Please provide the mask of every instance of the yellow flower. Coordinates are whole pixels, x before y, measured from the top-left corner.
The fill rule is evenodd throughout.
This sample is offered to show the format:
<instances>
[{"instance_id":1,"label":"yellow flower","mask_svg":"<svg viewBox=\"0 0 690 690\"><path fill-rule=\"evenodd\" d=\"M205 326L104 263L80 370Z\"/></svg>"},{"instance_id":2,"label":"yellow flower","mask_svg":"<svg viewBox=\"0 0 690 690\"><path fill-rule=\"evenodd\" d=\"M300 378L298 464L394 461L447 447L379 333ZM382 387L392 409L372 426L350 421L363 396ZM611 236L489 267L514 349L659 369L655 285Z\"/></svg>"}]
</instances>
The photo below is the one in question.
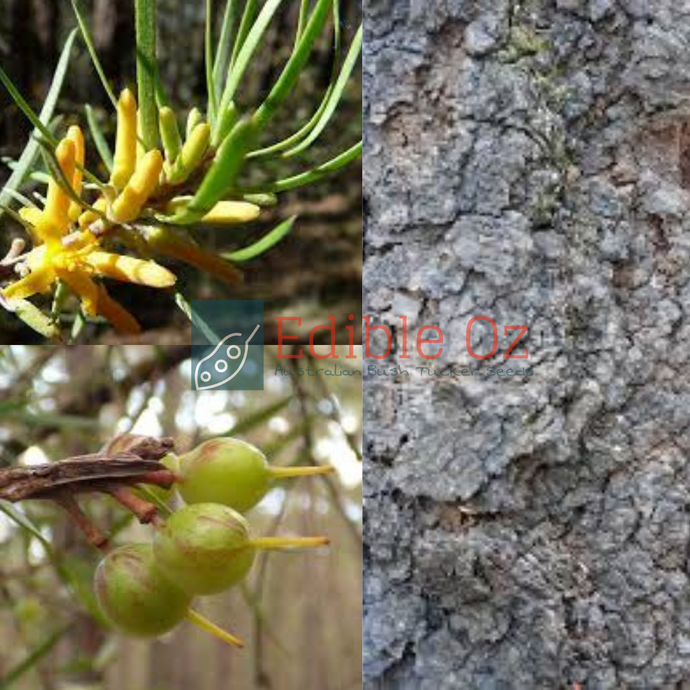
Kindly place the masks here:
<instances>
[{"instance_id":1,"label":"yellow flower","mask_svg":"<svg viewBox=\"0 0 690 690\"><path fill-rule=\"evenodd\" d=\"M118 189L123 189L134 172L137 158L137 104L134 95L129 89L125 89L122 93L118 102L117 111L117 129L113 170L111 176L111 184Z\"/></svg>"},{"instance_id":2,"label":"yellow flower","mask_svg":"<svg viewBox=\"0 0 690 690\"><path fill-rule=\"evenodd\" d=\"M157 188L161 171L163 166L163 156L156 148L141 157L137 164L134 172L121 193L113 203L109 216L111 220L117 223L127 223L138 217L145 203Z\"/></svg>"},{"instance_id":3,"label":"yellow flower","mask_svg":"<svg viewBox=\"0 0 690 690\"><path fill-rule=\"evenodd\" d=\"M71 231L73 222L81 217L81 205L74 200L51 177L44 209L25 208L20 211L21 217L31 225L36 245L25 257L24 262L29 273L4 289L2 293L6 299L26 299L36 294L50 290L58 280L63 281L80 299L85 313L92 316L101 315L111 322L119 332L131 333L140 331L138 323L123 307L109 296L105 289L95 278L107 277L122 281L159 288L172 286L176 280L175 275L155 262L103 251L96 237L87 227L75 232ZM151 152L141 160L117 200L121 208L134 217L156 185L163 159L158 152ZM79 167L84 161L84 144L81 129L71 126L67 136L56 146L56 157L65 179L70 181L75 192L81 193L82 173ZM105 210L105 203L96 202L97 210ZM84 215L91 214L95 219L99 216L88 210Z\"/></svg>"},{"instance_id":4,"label":"yellow flower","mask_svg":"<svg viewBox=\"0 0 690 690\"><path fill-rule=\"evenodd\" d=\"M102 251L94 235L89 230L72 233L61 242L52 242L34 248L26 257L26 264L31 272L2 291L7 299L25 299L50 289L57 280L62 280L81 300L85 314L92 316L101 315L111 322L118 331L126 333L136 333L141 329L135 319L118 303L109 296L104 287L95 281L95 277L102 276L141 285L158 288L171 287L177 278L168 270L154 262Z\"/></svg>"}]
</instances>

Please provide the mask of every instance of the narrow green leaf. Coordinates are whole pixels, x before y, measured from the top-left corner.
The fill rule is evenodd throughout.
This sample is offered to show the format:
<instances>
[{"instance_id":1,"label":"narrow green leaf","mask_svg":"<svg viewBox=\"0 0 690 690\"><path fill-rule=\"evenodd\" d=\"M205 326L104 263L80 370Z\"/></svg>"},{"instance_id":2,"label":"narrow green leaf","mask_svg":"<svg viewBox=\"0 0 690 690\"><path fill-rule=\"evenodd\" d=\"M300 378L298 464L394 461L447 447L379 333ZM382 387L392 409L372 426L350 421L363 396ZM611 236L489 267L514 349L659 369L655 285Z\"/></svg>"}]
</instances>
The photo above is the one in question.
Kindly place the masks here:
<instances>
[{"instance_id":1,"label":"narrow green leaf","mask_svg":"<svg viewBox=\"0 0 690 690\"><path fill-rule=\"evenodd\" d=\"M33 241L34 235L33 231L34 229L33 225L23 218L22 218L20 214L11 208L5 205L0 205L0 210L9 215L15 222L24 227L24 228L29 234Z\"/></svg>"},{"instance_id":2,"label":"narrow green leaf","mask_svg":"<svg viewBox=\"0 0 690 690\"><path fill-rule=\"evenodd\" d=\"M205 66L207 89L208 109L207 107L209 123L213 126L215 122L217 114L217 107L216 90L214 85L213 68L214 59L213 50L213 0L206 0L205 27Z\"/></svg>"},{"instance_id":3,"label":"narrow green leaf","mask_svg":"<svg viewBox=\"0 0 690 690\"><path fill-rule=\"evenodd\" d=\"M38 207L33 201L22 194L21 193L11 189L5 189L4 192L19 202L22 206L29 207ZM10 213L11 209L8 208L7 212Z\"/></svg>"},{"instance_id":4,"label":"narrow green leaf","mask_svg":"<svg viewBox=\"0 0 690 690\"><path fill-rule=\"evenodd\" d=\"M238 30L237 37L234 44L230 62L230 67L234 66L237 60L239 53L242 48L256 16L258 4L258 0L246 0L244 9Z\"/></svg>"},{"instance_id":5,"label":"narrow green leaf","mask_svg":"<svg viewBox=\"0 0 690 690\"><path fill-rule=\"evenodd\" d=\"M227 73L229 66L233 36L236 21L237 7L235 0L227 0L224 13L222 25L213 67L213 80L215 92L216 104L221 99L222 95L223 78Z\"/></svg>"},{"instance_id":6,"label":"narrow green leaf","mask_svg":"<svg viewBox=\"0 0 690 690\"><path fill-rule=\"evenodd\" d=\"M100 157L109 173L113 170L113 155L101 128L96 118L95 112L91 106L86 103L85 108L87 121L90 131L93 140Z\"/></svg>"},{"instance_id":7,"label":"narrow green leaf","mask_svg":"<svg viewBox=\"0 0 690 690\"><path fill-rule=\"evenodd\" d=\"M301 0L298 22L296 33L296 44L298 43L303 33L308 11L309 10L310 0Z\"/></svg>"},{"instance_id":8,"label":"narrow green leaf","mask_svg":"<svg viewBox=\"0 0 690 690\"><path fill-rule=\"evenodd\" d=\"M198 313L193 312L190 304L180 291L175 291L175 300L176 304L185 315L189 321L194 323L204 335L209 343L212 345L216 345L222 340L213 330L210 325L203 320Z\"/></svg>"},{"instance_id":9,"label":"narrow green leaf","mask_svg":"<svg viewBox=\"0 0 690 690\"><path fill-rule=\"evenodd\" d=\"M18 681L27 673L34 669L37 665L55 646L69 630L73 624L69 624L57 630L50 635L21 662L7 673L0 681L0 690L7 690Z\"/></svg>"},{"instance_id":10,"label":"narrow green leaf","mask_svg":"<svg viewBox=\"0 0 690 690\"><path fill-rule=\"evenodd\" d=\"M257 242L246 248L222 255L228 259L235 262L244 262L256 258L270 249L283 239L291 230L298 216L294 216L284 221Z\"/></svg>"},{"instance_id":11,"label":"narrow green leaf","mask_svg":"<svg viewBox=\"0 0 690 690\"><path fill-rule=\"evenodd\" d=\"M49 556L52 555L52 547L40 530L28 517L11 503L0 498L0 512L4 513L7 517L32 536L39 541Z\"/></svg>"},{"instance_id":12,"label":"narrow green leaf","mask_svg":"<svg viewBox=\"0 0 690 690\"><path fill-rule=\"evenodd\" d=\"M180 307L185 313L190 321L203 333L208 343L215 346L221 341L221 338L217 335L213 329L198 313L194 312L187 301L180 292L176 292L176 301Z\"/></svg>"},{"instance_id":13,"label":"narrow green leaf","mask_svg":"<svg viewBox=\"0 0 690 690\"><path fill-rule=\"evenodd\" d=\"M307 137L299 144L283 154L284 157L290 157L302 152L312 144L321 134L332 117L341 99L353 70L358 61L362 46L362 25L360 25L351 45L336 83L331 93L326 106L314 127Z\"/></svg>"},{"instance_id":14,"label":"narrow green leaf","mask_svg":"<svg viewBox=\"0 0 690 690\"><path fill-rule=\"evenodd\" d=\"M267 0L247 35L239 52L233 60L232 67L227 79L220 106L221 112L227 108L232 101L243 76L270 23L282 0Z\"/></svg>"},{"instance_id":15,"label":"narrow green leaf","mask_svg":"<svg viewBox=\"0 0 690 690\"><path fill-rule=\"evenodd\" d=\"M326 22L333 0L318 0L313 12L301 37L299 43L267 97L255 113L253 118L259 129L263 129L292 91L308 59L312 49Z\"/></svg>"},{"instance_id":16,"label":"narrow green leaf","mask_svg":"<svg viewBox=\"0 0 690 690\"><path fill-rule=\"evenodd\" d=\"M215 148L221 143L230 132L240 118L240 113L234 102L231 102L227 108L219 114L217 124L212 133L211 145Z\"/></svg>"},{"instance_id":17,"label":"narrow green leaf","mask_svg":"<svg viewBox=\"0 0 690 690\"><path fill-rule=\"evenodd\" d=\"M3 84L12 98L24 114L34 127L41 134L52 144L56 145L57 141L48 128L46 124L44 124L21 94L5 71L0 66L0 80Z\"/></svg>"},{"instance_id":18,"label":"narrow green leaf","mask_svg":"<svg viewBox=\"0 0 690 690\"><path fill-rule=\"evenodd\" d=\"M83 39L85 43L92 62L106 93L114 108L117 109L117 99L106 75L96 51L94 42L87 24L81 11L77 0L71 0L74 13Z\"/></svg>"},{"instance_id":19,"label":"narrow green leaf","mask_svg":"<svg viewBox=\"0 0 690 690\"><path fill-rule=\"evenodd\" d=\"M339 4L338 0L333 1L333 23L334 27L333 54L333 66L328 86L318 107L309 120L297 131L288 137L276 143L253 152L248 155L248 159L271 157L296 145L309 134L319 121L328 104L339 73L338 67L340 59L340 49L341 37Z\"/></svg>"},{"instance_id":20,"label":"narrow green leaf","mask_svg":"<svg viewBox=\"0 0 690 690\"><path fill-rule=\"evenodd\" d=\"M156 0L135 0L135 16L136 36L138 101L141 130L141 136L145 149L151 150L157 147L157 115L156 92L156 74L157 70L156 55Z\"/></svg>"},{"instance_id":21,"label":"narrow green leaf","mask_svg":"<svg viewBox=\"0 0 690 690\"><path fill-rule=\"evenodd\" d=\"M279 193L314 183L346 166L350 163L359 158L362 152L362 142L360 141L339 155L323 164L300 174L270 183L246 189L233 190L240 194L267 193Z\"/></svg>"},{"instance_id":22,"label":"narrow green leaf","mask_svg":"<svg viewBox=\"0 0 690 690\"><path fill-rule=\"evenodd\" d=\"M175 302L178 307L185 315L187 319L191 321L191 306L182 293L178 291L175 291L174 296Z\"/></svg>"}]
</instances>

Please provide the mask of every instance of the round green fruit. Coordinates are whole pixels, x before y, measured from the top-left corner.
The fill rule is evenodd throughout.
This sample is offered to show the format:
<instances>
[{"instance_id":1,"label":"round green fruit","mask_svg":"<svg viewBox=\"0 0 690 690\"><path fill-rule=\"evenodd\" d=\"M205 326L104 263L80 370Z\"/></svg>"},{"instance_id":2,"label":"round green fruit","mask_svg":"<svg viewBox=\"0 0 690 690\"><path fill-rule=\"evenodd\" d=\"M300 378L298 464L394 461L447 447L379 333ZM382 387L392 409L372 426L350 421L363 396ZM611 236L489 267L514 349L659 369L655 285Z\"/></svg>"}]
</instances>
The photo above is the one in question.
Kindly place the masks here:
<instances>
[{"instance_id":1,"label":"round green fruit","mask_svg":"<svg viewBox=\"0 0 690 690\"><path fill-rule=\"evenodd\" d=\"M275 479L321 474L332 471L332 466L326 465L311 467L271 467L262 452L253 445L234 438L216 438L203 443L193 450L179 458L179 467L180 481L177 488L184 501L189 504L204 503L219 503L232 508L240 513L244 513L256 505L268 491Z\"/></svg>"},{"instance_id":2,"label":"round green fruit","mask_svg":"<svg viewBox=\"0 0 690 690\"><path fill-rule=\"evenodd\" d=\"M245 518L229 507L212 503L198 503L183 508L171 515L154 536L153 549L157 563L167 578L190 594L211 594L223 591L240 581L251 568L256 551L249 545L249 528Z\"/></svg>"},{"instance_id":3,"label":"round green fruit","mask_svg":"<svg viewBox=\"0 0 690 690\"><path fill-rule=\"evenodd\" d=\"M250 538L249 525L243 516L230 507L215 503L198 503L184 507L169 517L154 537L153 550L157 564L167 578L191 595L203 595L221 592L238 583L247 575L253 563L257 549L279 549L318 546L328 543L324 537L302 538L283 538L275 537L254 539Z\"/></svg>"},{"instance_id":4,"label":"round green fruit","mask_svg":"<svg viewBox=\"0 0 690 690\"><path fill-rule=\"evenodd\" d=\"M172 629L186 616L191 597L164 577L156 566L150 544L130 544L115 549L100 562L95 572L94 585L97 600L106 619L117 629L126 634L143 637L160 635Z\"/></svg>"}]
</instances>

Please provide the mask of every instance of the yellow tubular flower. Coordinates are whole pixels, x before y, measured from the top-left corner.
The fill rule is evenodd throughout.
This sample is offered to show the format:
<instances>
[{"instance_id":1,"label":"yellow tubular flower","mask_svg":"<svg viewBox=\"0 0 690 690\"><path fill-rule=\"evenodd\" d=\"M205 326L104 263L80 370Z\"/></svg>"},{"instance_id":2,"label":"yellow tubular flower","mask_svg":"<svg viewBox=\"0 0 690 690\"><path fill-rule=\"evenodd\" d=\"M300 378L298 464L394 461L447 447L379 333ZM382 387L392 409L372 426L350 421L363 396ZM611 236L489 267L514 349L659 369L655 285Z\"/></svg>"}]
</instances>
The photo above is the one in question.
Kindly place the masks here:
<instances>
[{"instance_id":1,"label":"yellow tubular flower","mask_svg":"<svg viewBox=\"0 0 690 690\"><path fill-rule=\"evenodd\" d=\"M34 226L39 224L42 216L42 212L40 209L33 207L23 207L19 210L19 214L22 219Z\"/></svg>"},{"instance_id":2,"label":"yellow tubular flower","mask_svg":"<svg viewBox=\"0 0 690 690\"><path fill-rule=\"evenodd\" d=\"M117 132L111 183L118 189L123 189L134 172L137 158L137 106L135 96L129 89L125 89L122 93L118 102L117 115Z\"/></svg>"},{"instance_id":3,"label":"yellow tubular flower","mask_svg":"<svg viewBox=\"0 0 690 690\"><path fill-rule=\"evenodd\" d=\"M241 201L220 201L199 221L203 223L226 225L247 223L256 219L261 214L261 208L258 206L249 202ZM188 195L175 198L167 204L165 210L167 214L172 215L187 205L192 198Z\"/></svg>"},{"instance_id":4,"label":"yellow tubular flower","mask_svg":"<svg viewBox=\"0 0 690 690\"><path fill-rule=\"evenodd\" d=\"M78 224L81 229L85 229L95 222L101 217L95 212L91 210L87 210L78 217ZM106 214L107 208L107 202L105 198L101 197L93 203L93 207L104 215Z\"/></svg>"},{"instance_id":5,"label":"yellow tubular flower","mask_svg":"<svg viewBox=\"0 0 690 690\"><path fill-rule=\"evenodd\" d=\"M163 166L163 158L161 152L155 149L144 155L137 165L134 173L123 191L113 203L110 213L110 220L119 223L125 223L137 218L143 206L157 188L161 171Z\"/></svg>"},{"instance_id":6,"label":"yellow tubular flower","mask_svg":"<svg viewBox=\"0 0 690 690\"><path fill-rule=\"evenodd\" d=\"M73 189L77 195L81 196L83 176L82 170L85 160L85 146L83 134L81 130L78 126L71 126L68 131L66 138L73 142L75 149L75 168L71 182ZM77 220L82 210L81 205L72 199L69 209L69 219L73 222Z\"/></svg>"},{"instance_id":7,"label":"yellow tubular flower","mask_svg":"<svg viewBox=\"0 0 690 690\"><path fill-rule=\"evenodd\" d=\"M136 334L141 331L141 327L133 316L118 302L109 296L106 290L102 285L98 285L98 295L97 312L109 321L116 329L119 333L126 334Z\"/></svg>"},{"instance_id":8,"label":"yellow tubular flower","mask_svg":"<svg viewBox=\"0 0 690 690\"><path fill-rule=\"evenodd\" d=\"M101 275L123 281L160 288L170 287L176 283L176 276L167 269L152 261L139 259L127 256L100 251L92 251L88 258L88 263Z\"/></svg>"},{"instance_id":9,"label":"yellow tubular flower","mask_svg":"<svg viewBox=\"0 0 690 690\"><path fill-rule=\"evenodd\" d=\"M201 219L201 223L218 224L238 224L250 222L258 217L261 211L260 207L248 202L238 201L220 201Z\"/></svg>"},{"instance_id":10,"label":"yellow tubular flower","mask_svg":"<svg viewBox=\"0 0 690 690\"><path fill-rule=\"evenodd\" d=\"M85 312L91 315L100 314L109 320L120 331L127 333L138 332L139 326L127 311L108 296L104 288L93 280L97 275L151 287L167 287L175 283L176 277L171 272L152 261L147 261L101 251L96 238L88 230L70 234L71 241L66 244L60 241L50 242L33 249L25 259L31 273L5 288L2 292L7 299L26 299L51 288L56 280L61 279L81 300Z\"/></svg>"},{"instance_id":11,"label":"yellow tubular flower","mask_svg":"<svg viewBox=\"0 0 690 690\"><path fill-rule=\"evenodd\" d=\"M38 234L45 241L58 238L67 233L69 223L69 211L71 200L69 196L58 184L56 180L51 177L48 187L47 198L42 220L35 225ZM59 165L65 178L70 181L74 179L75 163L75 145L70 139L63 139L56 148L55 154Z\"/></svg>"}]
</instances>

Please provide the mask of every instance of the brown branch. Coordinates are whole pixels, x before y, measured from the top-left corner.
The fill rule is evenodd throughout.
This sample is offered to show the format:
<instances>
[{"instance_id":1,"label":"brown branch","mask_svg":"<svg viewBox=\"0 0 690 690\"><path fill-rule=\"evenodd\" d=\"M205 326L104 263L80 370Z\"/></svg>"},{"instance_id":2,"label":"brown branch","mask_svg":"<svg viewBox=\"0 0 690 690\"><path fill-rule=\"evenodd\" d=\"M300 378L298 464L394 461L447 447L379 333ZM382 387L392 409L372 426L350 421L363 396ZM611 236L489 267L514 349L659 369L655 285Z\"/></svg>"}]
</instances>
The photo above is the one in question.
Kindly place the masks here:
<instances>
[{"instance_id":1,"label":"brown branch","mask_svg":"<svg viewBox=\"0 0 690 690\"><path fill-rule=\"evenodd\" d=\"M83 533L89 542L96 548L104 552L108 550L108 539L83 511L77 502L73 494L69 493L55 495L52 500L63 508Z\"/></svg>"}]
</instances>

